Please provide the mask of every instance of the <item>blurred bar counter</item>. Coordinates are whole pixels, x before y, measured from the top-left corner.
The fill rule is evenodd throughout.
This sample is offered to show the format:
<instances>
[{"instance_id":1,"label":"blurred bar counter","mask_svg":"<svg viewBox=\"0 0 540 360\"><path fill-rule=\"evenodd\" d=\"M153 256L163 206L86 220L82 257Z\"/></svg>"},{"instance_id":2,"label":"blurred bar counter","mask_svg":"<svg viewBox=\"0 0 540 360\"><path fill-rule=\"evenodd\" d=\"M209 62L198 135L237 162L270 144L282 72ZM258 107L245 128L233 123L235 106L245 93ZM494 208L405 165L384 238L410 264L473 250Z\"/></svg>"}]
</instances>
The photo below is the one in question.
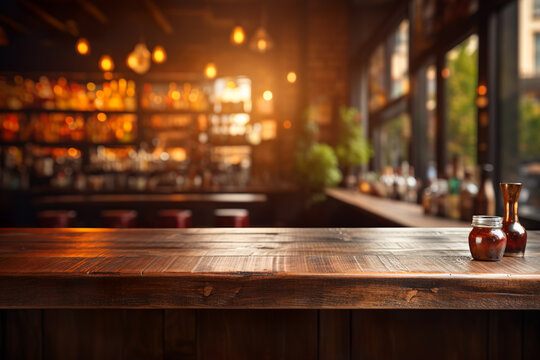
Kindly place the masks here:
<instances>
[{"instance_id":1,"label":"blurred bar counter","mask_svg":"<svg viewBox=\"0 0 540 360\"><path fill-rule=\"evenodd\" d=\"M423 209L420 205L363 194L355 190L339 188L327 188L324 193L333 199L345 204L355 209L361 214L366 217L372 219L373 223L371 226L384 226L415 227L469 227L470 223L462 221L425 215Z\"/></svg>"}]
</instances>

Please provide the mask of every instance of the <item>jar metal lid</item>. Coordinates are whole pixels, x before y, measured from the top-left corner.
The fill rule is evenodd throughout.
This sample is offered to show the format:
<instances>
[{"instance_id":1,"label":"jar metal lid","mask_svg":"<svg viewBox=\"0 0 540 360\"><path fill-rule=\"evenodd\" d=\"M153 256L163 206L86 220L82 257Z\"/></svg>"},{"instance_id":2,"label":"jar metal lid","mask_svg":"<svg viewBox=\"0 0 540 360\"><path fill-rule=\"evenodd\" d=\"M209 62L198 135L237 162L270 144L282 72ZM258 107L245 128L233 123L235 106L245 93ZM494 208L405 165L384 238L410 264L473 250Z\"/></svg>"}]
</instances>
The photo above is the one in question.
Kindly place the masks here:
<instances>
[{"instance_id":1,"label":"jar metal lid","mask_svg":"<svg viewBox=\"0 0 540 360\"><path fill-rule=\"evenodd\" d=\"M498 216L477 215L473 215L472 224L473 227L477 227L498 228L502 228L502 217Z\"/></svg>"}]
</instances>

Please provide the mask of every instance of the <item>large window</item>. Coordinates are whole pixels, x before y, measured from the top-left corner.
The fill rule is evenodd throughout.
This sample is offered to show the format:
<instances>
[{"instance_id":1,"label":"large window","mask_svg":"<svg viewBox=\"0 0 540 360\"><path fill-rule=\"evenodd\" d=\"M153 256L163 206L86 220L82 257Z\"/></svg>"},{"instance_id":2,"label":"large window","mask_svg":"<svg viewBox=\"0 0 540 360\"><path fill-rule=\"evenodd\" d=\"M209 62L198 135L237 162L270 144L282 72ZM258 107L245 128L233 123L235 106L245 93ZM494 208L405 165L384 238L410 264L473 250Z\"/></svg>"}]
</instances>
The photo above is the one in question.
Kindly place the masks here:
<instances>
[{"instance_id":1,"label":"large window","mask_svg":"<svg viewBox=\"0 0 540 360\"><path fill-rule=\"evenodd\" d=\"M537 18L537 0L532 5L532 0L521 0L508 4L499 14L500 24L498 36L499 42L500 84L497 99L499 106L498 110L500 126L497 130L500 134L499 159L500 177L501 181L523 182L523 187L520 198L520 215L540 220L540 66L539 62L540 38L540 18Z\"/></svg>"},{"instance_id":2,"label":"large window","mask_svg":"<svg viewBox=\"0 0 540 360\"><path fill-rule=\"evenodd\" d=\"M379 153L379 166L381 170L387 167L397 168L405 161L409 162L409 151L411 136L411 122L408 114L402 114L394 118L384 122L384 124L380 126L378 133L377 149Z\"/></svg>"},{"instance_id":3,"label":"large window","mask_svg":"<svg viewBox=\"0 0 540 360\"><path fill-rule=\"evenodd\" d=\"M461 158L464 165L472 172L477 162L477 119L476 92L478 80L478 39L477 35L472 35L449 51L446 55L446 66L442 71L442 75L445 80L445 98L446 152L447 164L455 157Z\"/></svg>"},{"instance_id":4,"label":"large window","mask_svg":"<svg viewBox=\"0 0 540 360\"><path fill-rule=\"evenodd\" d=\"M391 43L390 46L390 60L391 98L395 99L409 92L408 68L409 46L409 20L403 20L400 24L396 32L390 38Z\"/></svg>"}]
</instances>

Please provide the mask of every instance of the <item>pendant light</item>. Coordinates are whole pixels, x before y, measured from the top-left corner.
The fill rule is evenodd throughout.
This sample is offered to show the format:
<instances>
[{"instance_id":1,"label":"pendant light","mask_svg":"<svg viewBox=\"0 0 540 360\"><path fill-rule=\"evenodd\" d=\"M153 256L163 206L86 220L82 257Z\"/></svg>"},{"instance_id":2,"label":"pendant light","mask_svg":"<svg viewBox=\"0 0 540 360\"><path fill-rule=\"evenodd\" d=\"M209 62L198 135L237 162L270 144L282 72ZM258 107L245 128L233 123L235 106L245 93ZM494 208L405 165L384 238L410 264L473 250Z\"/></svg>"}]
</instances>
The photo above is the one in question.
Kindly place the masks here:
<instances>
[{"instance_id":1,"label":"pendant light","mask_svg":"<svg viewBox=\"0 0 540 360\"><path fill-rule=\"evenodd\" d=\"M144 43L138 43L135 47L133 51L127 56L126 62L129 68L138 74L142 74L146 73L150 69L151 61L151 54L147 47Z\"/></svg>"},{"instance_id":2,"label":"pendant light","mask_svg":"<svg viewBox=\"0 0 540 360\"><path fill-rule=\"evenodd\" d=\"M245 34L244 29L240 26L236 26L231 33L230 39L232 44L236 45L240 45L244 43L245 41Z\"/></svg>"},{"instance_id":3,"label":"pendant light","mask_svg":"<svg viewBox=\"0 0 540 360\"><path fill-rule=\"evenodd\" d=\"M261 53L265 53L273 47L273 42L266 29L266 10L264 6L262 10L261 21L261 25L256 31L250 43L250 48L254 51Z\"/></svg>"}]
</instances>

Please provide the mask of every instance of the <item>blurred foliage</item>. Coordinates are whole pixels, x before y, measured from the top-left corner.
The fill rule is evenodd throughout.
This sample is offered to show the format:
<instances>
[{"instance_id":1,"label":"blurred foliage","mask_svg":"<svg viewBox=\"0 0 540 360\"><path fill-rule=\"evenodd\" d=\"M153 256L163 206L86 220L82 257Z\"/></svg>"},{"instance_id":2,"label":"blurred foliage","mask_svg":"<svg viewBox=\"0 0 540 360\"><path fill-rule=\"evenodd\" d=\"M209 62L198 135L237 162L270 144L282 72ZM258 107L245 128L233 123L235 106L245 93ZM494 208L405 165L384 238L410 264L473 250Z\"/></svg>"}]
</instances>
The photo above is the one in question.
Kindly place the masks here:
<instances>
[{"instance_id":1,"label":"blurred foliage","mask_svg":"<svg viewBox=\"0 0 540 360\"><path fill-rule=\"evenodd\" d=\"M450 74L446 81L447 123L446 127L447 135L447 158L450 159L456 156L461 157L464 161L465 165L476 165L477 159L477 123L476 90L478 79L478 52L476 44L476 39L471 36L449 52L446 59L446 64Z\"/></svg>"},{"instance_id":2,"label":"blurred foliage","mask_svg":"<svg viewBox=\"0 0 540 360\"><path fill-rule=\"evenodd\" d=\"M303 189L311 191L318 192L327 187L331 187L337 185L342 180L342 175L338 167L338 161L336 156L332 147L326 144L322 144L317 141L318 127L316 123L309 120L309 111L313 111L308 109L308 111L302 119L302 124L300 133L298 137L298 147L296 157L296 165L297 179L299 184Z\"/></svg>"},{"instance_id":3,"label":"blurred foliage","mask_svg":"<svg viewBox=\"0 0 540 360\"><path fill-rule=\"evenodd\" d=\"M338 141L336 145L336 153L339 164L342 168L349 168L354 166L366 164L369 160L373 153L372 148L368 140L364 137L363 130L359 121L360 117L358 112L355 108L342 106L340 109L340 121L338 127Z\"/></svg>"},{"instance_id":4,"label":"blurred foliage","mask_svg":"<svg viewBox=\"0 0 540 360\"><path fill-rule=\"evenodd\" d=\"M525 162L532 161L538 161L540 157L540 102L531 97L522 97L520 104L519 142L520 160Z\"/></svg>"}]
</instances>

